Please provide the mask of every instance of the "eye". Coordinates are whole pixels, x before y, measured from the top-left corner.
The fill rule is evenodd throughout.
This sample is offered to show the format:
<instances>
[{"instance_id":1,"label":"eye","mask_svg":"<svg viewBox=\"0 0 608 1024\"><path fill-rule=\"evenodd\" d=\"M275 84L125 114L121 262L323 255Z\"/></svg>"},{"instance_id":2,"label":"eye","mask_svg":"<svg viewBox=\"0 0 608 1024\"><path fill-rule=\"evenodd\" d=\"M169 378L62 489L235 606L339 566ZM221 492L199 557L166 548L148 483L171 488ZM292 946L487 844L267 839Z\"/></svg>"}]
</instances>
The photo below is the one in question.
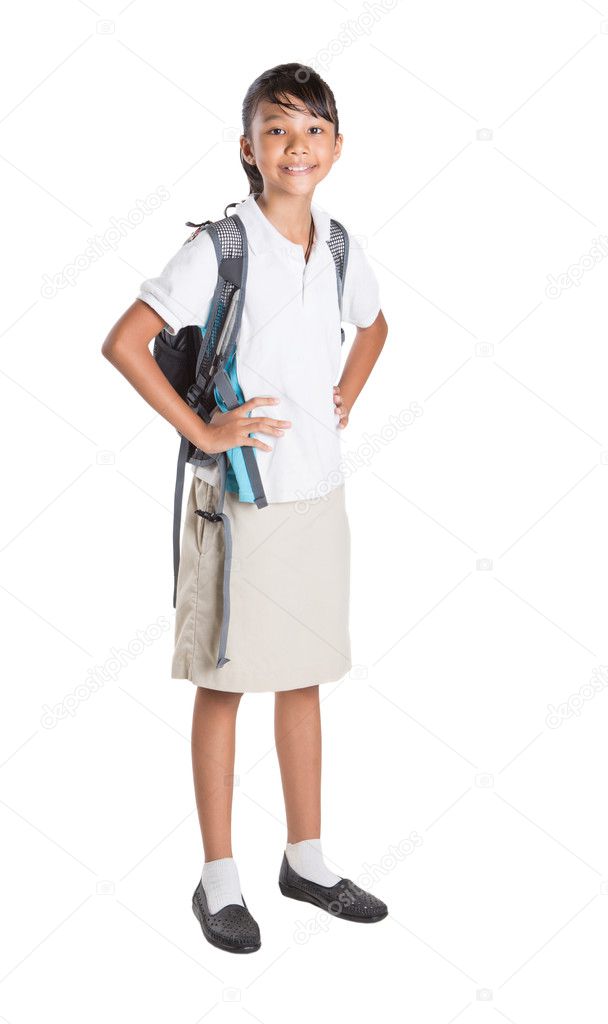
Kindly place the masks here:
<instances>
[{"instance_id":1,"label":"eye","mask_svg":"<svg viewBox=\"0 0 608 1024\"><path fill-rule=\"evenodd\" d=\"M320 126L316 125L312 125L310 130L315 132L323 133L324 129ZM282 128L276 127L269 130L267 134L272 134L276 132L282 132L286 131Z\"/></svg>"}]
</instances>

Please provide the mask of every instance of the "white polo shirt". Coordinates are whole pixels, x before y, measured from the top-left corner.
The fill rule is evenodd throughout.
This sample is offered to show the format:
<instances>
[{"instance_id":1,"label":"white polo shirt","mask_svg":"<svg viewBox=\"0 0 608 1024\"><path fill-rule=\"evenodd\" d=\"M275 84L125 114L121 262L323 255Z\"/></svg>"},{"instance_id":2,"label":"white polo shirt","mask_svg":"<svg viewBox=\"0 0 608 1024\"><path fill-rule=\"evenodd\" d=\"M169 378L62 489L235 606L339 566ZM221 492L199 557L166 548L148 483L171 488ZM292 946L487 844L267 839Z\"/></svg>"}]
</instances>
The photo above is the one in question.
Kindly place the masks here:
<instances>
[{"instance_id":1,"label":"white polo shirt","mask_svg":"<svg viewBox=\"0 0 608 1024\"><path fill-rule=\"evenodd\" d=\"M272 394L281 400L274 405L256 407L250 415L290 420L292 424L281 437L259 432L255 435L273 448L269 451L253 448L268 503L302 500L323 495L345 479L340 465L342 436L334 410L333 387L339 380L341 361L341 327L334 260L326 241L330 238L330 215L315 204L310 204L316 234L307 264L303 247L288 240L269 221L252 195L232 210L242 219L248 238L248 268L241 324L236 347L236 374L245 399ZM217 261L211 237L202 229L193 240L182 245L158 277L143 281L138 297L152 307L164 320L172 336L186 325L205 326L217 278ZM364 328L372 325L380 310L378 281L363 249L349 232L349 255L343 295L342 321ZM216 467L192 467L198 476L217 484L219 471Z\"/></svg>"}]
</instances>

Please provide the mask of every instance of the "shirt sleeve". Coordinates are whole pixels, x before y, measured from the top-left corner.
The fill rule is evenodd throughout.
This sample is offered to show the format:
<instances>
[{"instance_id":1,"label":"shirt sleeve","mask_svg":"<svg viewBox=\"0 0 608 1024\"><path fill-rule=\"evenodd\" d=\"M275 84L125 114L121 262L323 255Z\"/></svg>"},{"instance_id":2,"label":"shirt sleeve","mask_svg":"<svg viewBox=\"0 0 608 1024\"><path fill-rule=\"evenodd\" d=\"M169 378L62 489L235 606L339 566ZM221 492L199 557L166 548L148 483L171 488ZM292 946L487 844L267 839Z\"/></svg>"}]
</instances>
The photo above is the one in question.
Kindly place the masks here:
<instances>
[{"instance_id":1,"label":"shirt sleeve","mask_svg":"<svg viewBox=\"0 0 608 1024\"><path fill-rule=\"evenodd\" d=\"M207 319L217 280L218 265L212 238L204 228L185 242L167 264L158 277L148 279L142 282L138 297L156 311L164 320L169 334L176 335L181 328L191 325L203 327Z\"/></svg>"},{"instance_id":2,"label":"shirt sleeve","mask_svg":"<svg viewBox=\"0 0 608 1024\"><path fill-rule=\"evenodd\" d=\"M342 317L343 322L350 323L362 328L371 326L381 309L378 280L365 252L355 237L348 233L349 243L349 250L343 294Z\"/></svg>"}]
</instances>

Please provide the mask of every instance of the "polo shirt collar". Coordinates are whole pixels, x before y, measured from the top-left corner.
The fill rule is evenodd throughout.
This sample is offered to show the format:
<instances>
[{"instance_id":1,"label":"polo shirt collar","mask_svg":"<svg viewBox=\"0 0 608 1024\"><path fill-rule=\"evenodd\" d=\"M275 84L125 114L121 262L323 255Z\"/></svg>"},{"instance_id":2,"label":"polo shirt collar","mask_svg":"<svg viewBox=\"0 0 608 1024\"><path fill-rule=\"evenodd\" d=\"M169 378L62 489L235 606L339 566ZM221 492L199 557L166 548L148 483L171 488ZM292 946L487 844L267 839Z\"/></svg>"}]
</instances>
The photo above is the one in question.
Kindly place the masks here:
<instances>
[{"instance_id":1,"label":"polo shirt collar","mask_svg":"<svg viewBox=\"0 0 608 1024\"><path fill-rule=\"evenodd\" d=\"M255 255L270 251L285 251L297 253L302 253L302 246L292 242L280 233L261 210L256 201L253 192L233 210L243 221L247 234L248 242ZM330 239L330 215L315 204L311 204L311 212L315 228L316 239L321 243Z\"/></svg>"}]
</instances>

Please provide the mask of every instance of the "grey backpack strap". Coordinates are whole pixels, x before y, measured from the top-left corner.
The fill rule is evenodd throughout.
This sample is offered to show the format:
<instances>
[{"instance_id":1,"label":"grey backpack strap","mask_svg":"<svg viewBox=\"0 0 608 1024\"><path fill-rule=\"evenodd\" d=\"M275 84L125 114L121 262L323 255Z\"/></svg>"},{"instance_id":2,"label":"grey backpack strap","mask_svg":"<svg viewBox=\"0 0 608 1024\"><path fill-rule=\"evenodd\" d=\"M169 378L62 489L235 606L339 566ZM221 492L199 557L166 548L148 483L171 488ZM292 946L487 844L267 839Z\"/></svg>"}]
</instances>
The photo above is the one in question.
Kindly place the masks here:
<instances>
[{"instance_id":1,"label":"grey backpack strap","mask_svg":"<svg viewBox=\"0 0 608 1024\"><path fill-rule=\"evenodd\" d=\"M341 223L331 218L330 223L330 238L326 241L329 247L335 264L339 307L341 317L342 313L343 290L348 261L349 249L349 238L346 230ZM341 326L341 344L345 339L344 329Z\"/></svg>"},{"instance_id":2,"label":"grey backpack strap","mask_svg":"<svg viewBox=\"0 0 608 1024\"><path fill-rule=\"evenodd\" d=\"M212 332L210 343L217 353L213 361L206 352L203 361L199 352L199 363L203 374L210 375L211 387L216 387L228 409L236 408L240 402L224 369L233 354L240 329L245 299L248 263L248 253L246 229L237 213L209 226L209 231L215 247L219 270L218 285L210 319L212 323L217 307L227 310L225 318L226 331L222 330L218 344ZM253 446L242 446L245 465L257 508L267 507L267 503Z\"/></svg>"},{"instance_id":3,"label":"grey backpack strap","mask_svg":"<svg viewBox=\"0 0 608 1024\"><path fill-rule=\"evenodd\" d=\"M193 446L187 437L181 435L177 464L176 479L174 494L173 543L174 584L173 599L173 607L176 608L180 552L181 515L186 462L192 461L187 457ZM197 359L195 381L189 389L186 400L190 406L196 410L199 404L198 400L203 390L198 387L199 369L205 346L202 339ZM221 280L219 274L220 260L218 256L218 277L211 306L214 319L218 313L219 296L221 292ZM212 222L207 221L197 226L188 221L189 225L197 228L187 240L186 244L192 241L201 230ZM201 454L196 449L194 455ZM210 316L207 321L208 326L210 322Z\"/></svg>"},{"instance_id":4,"label":"grey backpack strap","mask_svg":"<svg viewBox=\"0 0 608 1024\"><path fill-rule=\"evenodd\" d=\"M216 387L228 409L238 406L239 400L224 369L235 348L242 318L247 274L247 238L244 224L237 215L233 215L209 224L207 229L213 241L218 263L218 277L207 323L208 327L198 353L194 385L190 389L188 398L196 409L202 401L202 409L206 408L205 399ZM208 454L196 449L188 461L194 466L216 463L219 469L220 480L218 500L214 511L196 510L199 515L212 522L222 521L224 533L223 603L218 655L216 667L220 668L231 660L226 655L227 640L230 614L230 577L232 557L232 538L230 520L224 509L228 463L227 453ZM253 446L242 446L243 456L257 507L262 509L267 503ZM179 532L177 538L177 555L174 547L174 564L179 564Z\"/></svg>"},{"instance_id":5,"label":"grey backpack strap","mask_svg":"<svg viewBox=\"0 0 608 1024\"><path fill-rule=\"evenodd\" d=\"M198 509L194 511L202 517L212 522L221 521L223 526L224 534L223 599L223 604L218 653L216 668L220 668L230 661L226 654L228 630L230 615L230 575L232 556L232 538L230 520L227 514L223 511L226 488L227 461L225 451L208 457L217 463L220 475L219 494L215 511L211 512Z\"/></svg>"},{"instance_id":6,"label":"grey backpack strap","mask_svg":"<svg viewBox=\"0 0 608 1024\"><path fill-rule=\"evenodd\" d=\"M182 436L178 455L175 490L174 495L173 541L174 586L173 599L173 607L176 608L177 592L177 586L180 558L180 539L181 515L185 469L190 443L187 437Z\"/></svg>"},{"instance_id":7,"label":"grey backpack strap","mask_svg":"<svg viewBox=\"0 0 608 1024\"><path fill-rule=\"evenodd\" d=\"M244 226L241 220L235 216L229 216L208 226L207 230L213 242L218 265L218 279L208 320L210 325L197 359L196 373L197 379L202 372L208 383L213 375L214 365L226 345L226 338L222 337L224 324L227 320L233 297L236 291L244 293L247 273L247 240ZM235 341L240 325L240 314L237 323L231 324L228 333Z\"/></svg>"}]
</instances>

